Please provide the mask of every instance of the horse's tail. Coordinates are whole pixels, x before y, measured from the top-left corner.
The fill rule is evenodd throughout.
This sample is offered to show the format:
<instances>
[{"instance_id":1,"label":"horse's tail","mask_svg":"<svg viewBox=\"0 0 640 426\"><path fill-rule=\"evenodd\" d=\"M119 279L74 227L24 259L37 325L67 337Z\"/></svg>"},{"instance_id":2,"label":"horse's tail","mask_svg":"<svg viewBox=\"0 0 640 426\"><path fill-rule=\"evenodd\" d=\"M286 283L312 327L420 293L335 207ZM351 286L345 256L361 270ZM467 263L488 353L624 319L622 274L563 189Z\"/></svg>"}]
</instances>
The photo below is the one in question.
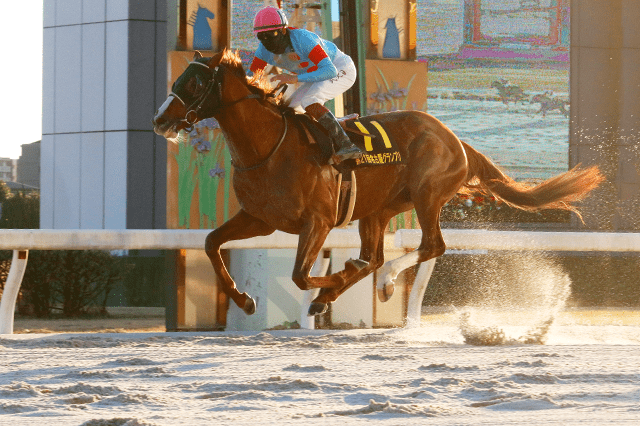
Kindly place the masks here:
<instances>
[{"instance_id":1,"label":"horse's tail","mask_svg":"<svg viewBox=\"0 0 640 426\"><path fill-rule=\"evenodd\" d=\"M467 144L462 142L467 155L469 168L466 187L477 190L485 194L490 194L509 205L522 210L535 211L546 209L556 209L573 211L581 218L580 214L573 204L585 198L587 194L598 186L605 179L596 165L582 170L577 166L566 172L546 180L536 186L531 186L516 182L505 174L488 158Z\"/></svg>"}]
</instances>

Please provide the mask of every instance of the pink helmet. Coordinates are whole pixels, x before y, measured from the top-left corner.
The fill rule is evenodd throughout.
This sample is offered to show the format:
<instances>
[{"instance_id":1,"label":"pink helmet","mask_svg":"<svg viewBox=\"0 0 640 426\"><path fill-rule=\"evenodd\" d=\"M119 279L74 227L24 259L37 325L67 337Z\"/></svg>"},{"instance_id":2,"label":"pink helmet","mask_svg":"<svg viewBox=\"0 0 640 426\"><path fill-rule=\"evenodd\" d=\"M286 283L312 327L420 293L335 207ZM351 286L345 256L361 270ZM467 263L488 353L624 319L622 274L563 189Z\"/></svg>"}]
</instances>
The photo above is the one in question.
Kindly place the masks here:
<instances>
[{"instance_id":1,"label":"pink helmet","mask_svg":"<svg viewBox=\"0 0 640 426\"><path fill-rule=\"evenodd\" d=\"M288 27L288 21L283 11L274 7L265 7L257 13L254 19L254 34L256 35L261 32L284 28Z\"/></svg>"}]
</instances>

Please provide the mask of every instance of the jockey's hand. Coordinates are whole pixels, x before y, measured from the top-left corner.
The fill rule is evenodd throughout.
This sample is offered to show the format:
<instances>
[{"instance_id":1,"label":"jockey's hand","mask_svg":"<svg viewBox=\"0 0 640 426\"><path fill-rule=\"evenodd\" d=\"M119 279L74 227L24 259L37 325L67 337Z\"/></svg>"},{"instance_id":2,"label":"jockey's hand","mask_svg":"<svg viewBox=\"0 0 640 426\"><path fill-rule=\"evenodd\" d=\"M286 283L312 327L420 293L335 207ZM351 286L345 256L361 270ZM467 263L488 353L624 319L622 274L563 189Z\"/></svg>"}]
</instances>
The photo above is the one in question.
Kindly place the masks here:
<instances>
[{"instance_id":1,"label":"jockey's hand","mask_svg":"<svg viewBox=\"0 0 640 426\"><path fill-rule=\"evenodd\" d=\"M271 78L271 82L274 82L278 84L282 83L285 84L294 84L298 82L298 80L297 75L293 74L286 74L282 73L284 74L278 74L274 76Z\"/></svg>"}]
</instances>

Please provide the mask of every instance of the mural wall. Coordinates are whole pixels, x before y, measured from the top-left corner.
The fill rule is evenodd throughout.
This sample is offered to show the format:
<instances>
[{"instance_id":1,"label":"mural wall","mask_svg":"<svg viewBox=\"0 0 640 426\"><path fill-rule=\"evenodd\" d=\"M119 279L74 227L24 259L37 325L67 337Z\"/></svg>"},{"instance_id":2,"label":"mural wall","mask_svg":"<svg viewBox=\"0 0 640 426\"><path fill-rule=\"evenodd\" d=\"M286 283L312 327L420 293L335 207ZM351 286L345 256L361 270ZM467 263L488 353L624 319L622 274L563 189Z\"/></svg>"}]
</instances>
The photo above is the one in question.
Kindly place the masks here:
<instances>
[{"instance_id":1,"label":"mural wall","mask_svg":"<svg viewBox=\"0 0 640 426\"><path fill-rule=\"evenodd\" d=\"M231 187L231 178L232 172L231 159L222 134L217 123L213 118L199 122L191 133L183 133L175 144L168 141L168 192L167 215L169 228L192 229L210 229L219 226L239 209ZM169 51L169 81L173 82L186 68L193 57L193 52Z\"/></svg>"}]
</instances>

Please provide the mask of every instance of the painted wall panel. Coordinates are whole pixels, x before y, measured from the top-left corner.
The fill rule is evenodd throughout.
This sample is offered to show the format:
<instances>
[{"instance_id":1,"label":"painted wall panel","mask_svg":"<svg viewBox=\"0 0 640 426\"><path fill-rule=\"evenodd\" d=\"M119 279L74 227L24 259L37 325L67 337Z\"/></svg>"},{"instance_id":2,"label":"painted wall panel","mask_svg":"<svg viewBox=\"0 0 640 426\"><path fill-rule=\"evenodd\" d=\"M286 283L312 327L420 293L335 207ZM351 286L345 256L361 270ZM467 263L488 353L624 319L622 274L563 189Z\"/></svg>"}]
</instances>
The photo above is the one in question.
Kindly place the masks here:
<instances>
[{"instance_id":1,"label":"painted wall panel","mask_svg":"<svg viewBox=\"0 0 640 426\"><path fill-rule=\"evenodd\" d=\"M131 21L129 25L129 69L128 76L129 80L128 121L128 130L152 130L151 117L157 107L154 102L155 84L155 23L144 21Z\"/></svg>"},{"instance_id":2,"label":"painted wall panel","mask_svg":"<svg viewBox=\"0 0 640 426\"><path fill-rule=\"evenodd\" d=\"M56 3L56 26L75 25L79 25L82 21L82 0L58 0Z\"/></svg>"},{"instance_id":3,"label":"painted wall panel","mask_svg":"<svg viewBox=\"0 0 640 426\"><path fill-rule=\"evenodd\" d=\"M332 305L332 322L337 323L346 322L358 325L363 323L368 327L373 326L373 298L374 294L373 285L373 275L369 275L349 289L336 300ZM359 257L359 249L334 249L331 256L332 268L332 272L336 272L343 269L345 262L351 258L356 259Z\"/></svg>"},{"instance_id":4,"label":"painted wall panel","mask_svg":"<svg viewBox=\"0 0 640 426\"><path fill-rule=\"evenodd\" d=\"M43 35L43 92L42 96L43 108L42 130L43 134L49 134L54 133L55 103L55 39L56 29L52 28L45 28Z\"/></svg>"},{"instance_id":5,"label":"painted wall panel","mask_svg":"<svg viewBox=\"0 0 640 426\"><path fill-rule=\"evenodd\" d=\"M129 9L129 14L128 18L136 20L156 20L156 7L160 7L164 5L156 5L156 2L148 1L136 2L131 2ZM166 5L162 8L166 9Z\"/></svg>"},{"instance_id":6,"label":"painted wall panel","mask_svg":"<svg viewBox=\"0 0 640 426\"><path fill-rule=\"evenodd\" d=\"M212 328L216 326L217 300L216 282L213 276L211 264L208 257L203 250L187 250L185 269L185 320L183 326L190 328Z\"/></svg>"},{"instance_id":7,"label":"painted wall panel","mask_svg":"<svg viewBox=\"0 0 640 426\"><path fill-rule=\"evenodd\" d=\"M106 17L107 21L125 20L129 18L129 6L130 0L108 0L107 2Z\"/></svg>"},{"instance_id":8,"label":"painted wall panel","mask_svg":"<svg viewBox=\"0 0 640 426\"><path fill-rule=\"evenodd\" d=\"M87 24L82 26L82 131L102 131L105 127L105 32L106 24L102 23L96 24Z\"/></svg>"},{"instance_id":9,"label":"painted wall panel","mask_svg":"<svg viewBox=\"0 0 640 426\"><path fill-rule=\"evenodd\" d=\"M43 134L41 142L40 171L40 228L45 229L53 228L53 210L54 188L54 150L55 136L51 135Z\"/></svg>"},{"instance_id":10,"label":"painted wall panel","mask_svg":"<svg viewBox=\"0 0 640 426\"><path fill-rule=\"evenodd\" d=\"M155 76L156 82L155 86L154 111L162 104L168 95L166 85L162 83L167 81L167 66L161 66L166 64L166 58L162 62L157 64L155 68ZM156 40L155 48L158 53L166 50L168 37L167 32L167 28L168 24L165 22L156 22L155 26Z\"/></svg>"},{"instance_id":11,"label":"painted wall panel","mask_svg":"<svg viewBox=\"0 0 640 426\"><path fill-rule=\"evenodd\" d=\"M153 147L155 163L154 200L154 207L155 211L153 227L159 229L164 229L168 227L167 220L167 142L163 137L153 134Z\"/></svg>"},{"instance_id":12,"label":"painted wall panel","mask_svg":"<svg viewBox=\"0 0 640 426\"><path fill-rule=\"evenodd\" d=\"M157 21L166 21L168 16L167 17L168 1L172 8L173 7L175 3L173 2L176 0L156 0L155 17L154 19Z\"/></svg>"},{"instance_id":13,"label":"painted wall panel","mask_svg":"<svg viewBox=\"0 0 640 426\"><path fill-rule=\"evenodd\" d=\"M621 86L620 91L621 95L620 106L622 113L619 120L620 133L622 144L626 144L637 145L639 141L638 130L640 127L640 74L638 71L640 68L640 50L636 49L623 49L621 57L622 62L621 77Z\"/></svg>"},{"instance_id":14,"label":"painted wall panel","mask_svg":"<svg viewBox=\"0 0 640 426\"><path fill-rule=\"evenodd\" d=\"M73 229L78 228L80 223L79 216L80 182L80 146L81 134L57 134L55 142L54 165L55 169L54 180L54 189L55 193L53 206L54 216L54 227L57 229Z\"/></svg>"},{"instance_id":15,"label":"painted wall panel","mask_svg":"<svg viewBox=\"0 0 640 426\"><path fill-rule=\"evenodd\" d=\"M127 229L145 229L152 228L153 214L153 203L154 159L152 146L153 140L153 136L151 132L128 132L127 155L128 160L127 163L128 170L127 177L127 193L136 195L127 198Z\"/></svg>"},{"instance_id":16,"label":"painted wall panel","mask_svg":"<svg viewBox=\"0 0 640 426\"><path fill-rule=\"evenodd\" d=\"M61 133L76 132L80 131L81 92L81 26L69 26L55 28L55 133Z\"/></svg>"},{"instance_id":17,"label":"painted wall panel","mask_svg":"<svg viewBox=\"0 0 640 426\"><path fill-rule=\"evenodd\" d=\"M43 2L43 28L52 27L56 25L56 4L58 0L48 0ZM45 38L46 41L46 35Z\"/></svg>"},{"instance_id":18,"label":"painted wall panel","mask_svg":"<svg viewBox=\"0 0 640 426\"><path fill-rule=\"evenodd\" d=\"M581 133L577 135L581 143L588 143L595 144L599 143L597 136L600 136L605 129L615 122L619 112L619 97L618 90L620 82L620 51L616 49L607 49L584 47L574 47L571 51L578 50L580 54L578 63L580 73L577 77L576 81L572 81L572 87L577 87L578 91L572 94L571 107L577 104L580 112L580 118L578 122L581 126Z\"/></svg>"},{"instance_id":19,"label":"painted wall panel","mask_svg":"<svg viewBox=\"0 0 640 426\"><path fill-rule=\"evenodd\" d=\"M572 7L581 7L580 16L580 26L577 27L580 32L579 38L581 46L593 48L620 48L622 45L622 34L620 24L622 14L621 3L619 0L603 2L598 0L581 0L579 5L572 5Z\"/></svg>"},{"instance_id":20,"label":"painted wall panel","mask_svg":"<svg viewBox=\"0 0 640 426\"><path fill-rule=\"evenodd\" d=\"M87 229L99 229L103 228L104 215L104 191L105 187L104 174L104 149L105 133L100 132L98 133L84 133L81 137L81 160L80 205L80 228Z\"/></svg>"},{"instance_id":21,"label":"painted wall panel","mask_svg":"<svg viewBox=\"0 0 640 426\"><path fill-rule=\"evenodd\" d=\"M105 182L104 215L105 213L104 226L105 229L126 229L127 175L127 132L107 132L105 135L105 155L104 170Z\"/></svg>"},{"instance_id":22,"label":"painted wall panel","mask_svg":"<svg viewBox=\"0 0 640 426\"><path fill-rule=\"evenodd\" d=\"M640 3L636 0L622 0L622 20L623 42L623 47L636 49L640 48L640 28L637 24L637 19L640 14Z\"/></svg>"},{"instance_id":23,"label":"painted wall panel","mask_svg":"<svg viewBox=\"0 0 640 426\"><path fill-rule=\"evenodd\" d=\"M293 249L282 249L274 250L254 249L252 250L231 250L230 256L229 270L240 292L246 292L252 296L256 302L256 313L248 316L232 302L229 305L226 330L263 330L295 321L300 322L301 314L300 307L305 294L293 283L291 276L297 251Z\"/></svg>"},{"instance_id":24,"label":"painted wall panel","mask_svg":"<svg viewBox=\"0 0 640 426\"><path fill-rule=\"evenodd\" d=\"M82 11L82 23L91 23L104 22L106 19L106 6L107 0L83 0Z\"/></svg>"},{"instance_id":25,"label":"painted wall panel","mask_svg":"<svg viewBox=\"0 0 640 426\"><path fill-rule=\"evenodd\" d=\"M106 109L105 120L105 129L122 131L127 129L128 69L128 22L124 21L120 22L107 22L106 50L106 92L105 105Z\"/></svg>"}]
</instances>

